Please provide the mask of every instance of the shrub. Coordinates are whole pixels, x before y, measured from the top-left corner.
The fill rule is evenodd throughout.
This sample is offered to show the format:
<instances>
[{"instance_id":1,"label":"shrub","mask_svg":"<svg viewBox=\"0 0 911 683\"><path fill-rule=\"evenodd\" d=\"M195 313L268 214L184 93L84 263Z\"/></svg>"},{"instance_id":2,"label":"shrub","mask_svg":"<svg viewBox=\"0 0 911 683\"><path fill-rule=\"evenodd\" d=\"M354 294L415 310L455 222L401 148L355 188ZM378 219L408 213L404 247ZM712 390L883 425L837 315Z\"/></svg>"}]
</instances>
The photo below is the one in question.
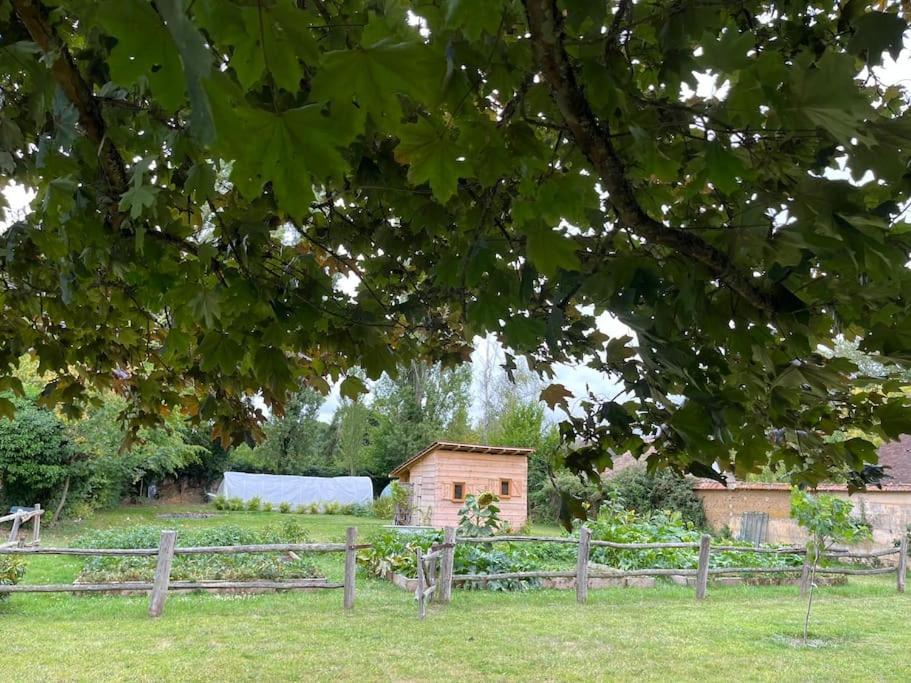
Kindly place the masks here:
<instances>
[{"instance_id":1,"label":"shrub","mask_svg":"<svg viewBox=\"0 0 911 683\"><path fill-rule=\"evenodd\" d=\"M25 562L21 557L13 556L0 556L0 585L13 585L18 584L25 574ZM8 594L0 594L0 601L10 595Z\"/></svg>"},{"instance_id":2,"label":"shrub","mask_svg":"<svg viewBox=\"0 0 911 683\"><path fill-rule=\"evenodd\" d=\"M271 512L273 509L273 503L267 501L262 504L262 510L265 512Z\"/></svg>"},{"instance_id":3,"label":"shrub","mask_svg":"<svg viewBox=\"0 0 911 683\"><path fill-rule=\"evenodd\" d=\"M323 513L329 515L337 515L341 513L342 507L339 503L332 501L325 503L323 510Z\"/></svg>"},{"instance_id":4,"label":"shrub","mask_svg":"<svg viewBox=\"0 0 911 683\"><path fill-rule=\"evenodd\" d=\"M227 509L233 511L240 511L244 509L244 503L242 499L238 497L233 497L227 500Z\"/></svg>"},{"instance_id":5,"label":"shrub","mask_svg":"<svg viewBox=\"0 0 911 683\"><path fill-rule=\"evenodd\" d=\"M619 498L625 508L634 510L641 514L660 511L675 511L680 513L683 519L700 529L708 527L703 504L699 498L693 491L687 478L669 469L665 469L650 474L643 465L635 465L622 470L605 481L604 486L608 496Z\"/></svg>"},{"instance_id":6,"label":"shrub","mask_svg":"<svg viewBox=\"0 0 911 683\"><path fill-rule=\"evenodd\" d=\"M395 502L391 496L376 498L371 505L372 516L381 519L390 520L393 518L395 509Z\"/></svg>"},{"instance_id":7,"label":"shrub","mask_svg":"<svg viewBox=\"0 0 911 683\"><path fill-rule=\"evenodd\" d=\"M597 512L604 494L600 484L575 474L563 468L555 473L553 480L548 479L540 489L536 490L529 489L529 497L530 513L534 519L545 521L553 521L559 518L564 502L564 497L569 497L580 501L593 511Z\"/></svg>"},{"instance_id":8,"label":"shrub","mask_svg":"<svg viewBox=\"0 0 911 683\"><path fill-rule=\"evenodd\" d=\"M356 517L369 517L373 516L373 506L370 504L352 504L348 513Z\"/></svg>"},{"instance_id":9,"label":"shrub","mask_svg":"<svg viewBox=\"0 0 911 683\"><path fill-rule=\"evenodd\" d=\"M261 499L255 495L246 502L246 509L249 511L259 511L261 507Z\"/></svg>"},{"instance_id":10,"label":"shrub","mask_svg":"<svg viewBox=\"0 0 911 683\"><path fill-rule=\"evenodd\" d=\"M320 505L317 503L310 503L307 507L308 514L320 514Z\"/></svg>"},{"instance_id":11,"label":"shrub","mask_svg":"<svg viewBox=\"0 0 911 683\"><path fill-rule=\"evenodd\" d=\"M82 471L73 447L68 437L66 426L53 411L38 406L34 401L4 395L0 398L11 401L16 411L14 419L0 419L0 498L6 505L31 505L39 501L47 506L58 494L65 481Z\"/></svg>"},{"instance_id":12,"label":"shrub","mask_svg":"<svg viewBox=\"0 0 911 683\"><path fill-rule=\"evenodd\" d=\"M226 497L222 495L218 495L212 500L214 507L218 510L224 510L228 509L228 501Z\"/></svg>"},{"instance_id":13,"label":"shrub","mask_svg":"<svg viewBox=\"0 0 911 683\"><path fill-rule=\"evenodd\" d=\"M298 504L295 509L296 514L306 514L308 510L307 506L303 504Z\"/></svg>"},{"instance_id":14,"label":"shrub","mask_svg":"<svg viewBox=\"0 0 911 683\"><path fill-rule=\"evenodd\" d=\"M289 513L291 510L291 504L287 502L280 502L278 509L280 513L285 514Z\"/></svg>"}]
</instances>

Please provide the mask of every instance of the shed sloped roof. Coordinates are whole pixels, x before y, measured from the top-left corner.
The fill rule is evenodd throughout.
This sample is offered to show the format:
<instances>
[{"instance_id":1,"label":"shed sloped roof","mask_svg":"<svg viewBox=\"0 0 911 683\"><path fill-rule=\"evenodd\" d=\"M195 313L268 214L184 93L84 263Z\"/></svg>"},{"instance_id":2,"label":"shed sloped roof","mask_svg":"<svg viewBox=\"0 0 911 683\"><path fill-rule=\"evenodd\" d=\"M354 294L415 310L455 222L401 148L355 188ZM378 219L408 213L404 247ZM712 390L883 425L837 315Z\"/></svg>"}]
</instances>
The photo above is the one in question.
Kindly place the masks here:
<instances>
[{"instance_id":1,"label":"shed sloped roof","mask_svg":"<svg viewBox=\"0 0 911 683\"><path fill-rule=\"evenodd\" d=\"M404 462L392 471L389 475L394 477L409 469L418 461L435 450L442 450L459 452L501 455L523 456L527 457L534 449L528 448L493 446L442 441L436 441Z\"/></svg>"}]
</instances>

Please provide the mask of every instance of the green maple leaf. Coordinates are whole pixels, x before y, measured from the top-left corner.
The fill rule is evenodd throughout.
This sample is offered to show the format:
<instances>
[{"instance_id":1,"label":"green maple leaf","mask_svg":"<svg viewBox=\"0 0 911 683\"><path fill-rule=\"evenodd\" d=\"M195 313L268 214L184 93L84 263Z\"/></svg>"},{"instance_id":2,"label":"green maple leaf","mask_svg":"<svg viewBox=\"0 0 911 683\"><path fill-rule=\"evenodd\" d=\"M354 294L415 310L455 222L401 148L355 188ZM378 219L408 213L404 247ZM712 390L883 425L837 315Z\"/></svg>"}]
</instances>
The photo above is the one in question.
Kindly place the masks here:
<instances>
[{"instance_id":1,"label":"green maple leaf","mask_svg":"<svg viewBox=\"0 0 911 683\"><path fill-rule=\"evenodd\" d=\"M548 276L554 276L560 268L573 271L579 270L580 262L576 253L578 246L573 240L543 224L525 227L527 237L526 252L531 263L542 273Z\"/></svg>"},{"instance_id":2,"label":"green maple leaf","mask_svg":"<svg viewBox=\"0 0 911 683\"><path fill-rule=\"evenodd\" d=\"M341 177L349 167L341 152L357 135L362 120L356 108L340 106L328 112L320 105L312 104L278 113L254 108L245 104L242 96L223 82L209 87L218 134L219 148L226 158L234 160L231 178L245 198L258 197L265 183L270 182L280 207L290 216L300 219L307 214L313 197L312 184L330 177Z\"/></svg>"},{"instance_id":3,"label":"green maple leaf","mask_svg":"<svg viewBox=\"0 0 911 683\"><path fill-rule=\"evenodd\" d=\"M450 28L459 28L470 41L478 41L484 33L491 36L497 35L503 12L502 2L498 0L446 0L445 5L446 9L445 18L446 26Z\"/></svg>"},{"instance_id":4,"label":"green maple leaf","mask_svg":"<svg viewBox=\"0 0 911 683\"><path fill-rule=\"evenodd\" d=\"M894 12L878 12L874 11L862 15L853 22L854 33L848 44L848 49L851 53L864 56L868 65L881 64L883 53L888 52L893 59L897 59L903 46L903 35L908 26L906 22Z\"/></svg>"},{"instance_id":5,"label":"green maple leaf","mask_svg":"<svg viewBox=\"0 0 911 683\"><path fill-rule=\"evenodd\" d=\"M805 117L815 125L827 131L842 144L851 145L853 137L870 146L876 145L876 140L869 133L865 120L870 110L869 102L862 95L854 78L853 60L850 56L827 52L813 65L804 64L792 70L791 98L789 108Z\"/></svg>"},{"instance_id":6,"label":"green maple leaf","mask_svg":"<svg viewBox=\"0 0 911 683\"><path fill-rule=\"evenodd\" d=\"M298 92L303 70L300 61L315 63L319 58L319 52L309 27L313 19L307 12L286 0L273 4L260 3L257 7L241 7L228 3L213 3L203 6L202 14L205 25L215 36L218 42L233 46L230 62L240 84L246 90L251 89L268 69L276 85L292 93Z\"/></svg>"},{"instance_id":7,"label":"green maple leaf","mask_svg":"<svg viewBox=\"0 0 911 683\"><path fill-rule=\"evenodd\" d=\"M166 110L173 111L179 108L184 100L186 83L178 54L171 36L150 4L144 0L107 0L96 5L95 21L110 35L115 36L118 42L112 49L108 63L110 67L112 81L125 86L132 86L146 79L155 97ZM141 32L135 31L138 24L143 27Z\"/></svg>"},{"instance_id":8,"label":"green maple leaf","mask_svg":"<svg viewBox=\"0 0 911 683\"><path fill-rule=\"evenodd\" d=\"M743 176L745 167L741 159L718 142L710 142L707 146L705 158L706 174L711 183L724 193L729 194L736 190L739 184L738 178Z\"/></svg>"},{"instance_id":9,"label":"green maple leaf","mask_svg":"<svg viewBox=\"0 0 911 683\"><path fill-rule=\"evenodd\" d=\"M158 188L147 185L133 184L121 197L118 207L121 211L129 211L131 218L136 219L141 215L144 208L149 208L154 206Z\"/></svg>"},{"instance_id":10,"label":"green maple leaf","mask_svg":"<svg viewBox=\"0 0 911 683\"><path fill-rule=\"evenodd\" d=\"M227 335L212 331L205 336L199 346L199 352L202 357L200 367L207 372L219 368L226 373L236 372L238 365L243 357L243 349Z\"/></svg>"},{"instance_id":11,"label":"green maple leaf","mask_svg":"<svg viewBox=\"0 0 911 683\"><path fill-rule=\"evenodd\" d=\"M282 391L288 388L292 383L292 376L288 360L284 353L279 349L264 346L258 349L254 357L254 367L259 377L275 391Z\"/></svg>"},{"instance_id":12,"label":"green maple leaf","mask_svg":"<svg viewBox=\"0 0 911 683\"><path fill-rule=\"evenodd\" d=\"M201 289L193 298L188 301L188 305L190 309L196 316L204 321L206 327L211 328L220 317L221 313L220 297L216 291Z\"/></svg>"},{"instance_id":13,"label":"green maple leaf","mask_svg":"<svg viewBox=\"0 0 911 683\"><path fill-rule=\"evenodd\" d=\"M725 30L720 39L708 34L704 35L702 40L703 56L700 61L707 66L722 72L728 73L742 69L750 65L751 59L746 53L755 47L755 39L751 32L740 32L735 25L731 24Z\"/></svg>"},{"instance_id":14,"label":"green maple leaf","mask_svg":"<svg viewBox=\"0 0 911 683\"><path fill-rule=\"evenodd\" d=\"M468 163L459 161L461 154L459 146L448 129L435 126L424 118L416 124L404 126L399 136L400 142L395 151L395 156L398 161L409 165L408 180L413 184L418 185L428 182L435 198L444 204L456 192L458 178L470 175Z\"/></svg>"},{"instance_id":15,"label":"green maple leaf","mask_svg":"<svg viewBox=\"0 0 911 683\"><path fill-rule=\"evenodd\" d=\"M311 99L334 101L347 104L354 101L377 121L387 116L397 120L402 113L398 95L405 95L419 102L432 103L439 97L444 70L442 61L438 63L430 46L417 42L394 42L390 39L384 39L372 45L348 50L331 51L324 54L312 85Z\"/></svg>"},{"instance_id":16,"label":"green maple leaf","mask_svg":"<svg viewBox=\"0 0 911 683\"><path fill-rule=\"evenodd\" d=\"M880 424L883 431L889 438L896 439L905 434L911 433L911 409L906 405L902 399L897 399L889 402L876 409L876 414L880 420Z\"/></svg>"},{"instance_id":17,"label":"green maple leaf","mask_svg":"<svg viewBox=\"0 0 911 683\"><path fill-rule=\"evenodd\" d=\"M364 382L356 376L350 375L345 378L341 383L339 388L339 392L341 396L354 400L360 395L367 393L368 390Z\"/></svg>"}]
</instances>

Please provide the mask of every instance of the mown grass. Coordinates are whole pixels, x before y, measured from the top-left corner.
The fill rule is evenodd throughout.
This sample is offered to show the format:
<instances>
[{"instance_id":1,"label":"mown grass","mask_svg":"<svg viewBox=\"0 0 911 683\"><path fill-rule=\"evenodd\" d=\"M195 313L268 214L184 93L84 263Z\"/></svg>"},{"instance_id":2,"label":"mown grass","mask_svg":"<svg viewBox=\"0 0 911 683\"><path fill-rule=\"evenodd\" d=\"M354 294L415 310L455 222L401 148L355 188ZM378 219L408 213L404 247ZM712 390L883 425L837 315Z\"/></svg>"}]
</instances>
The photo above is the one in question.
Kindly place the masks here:
<instances>
[{"instance_id":1,"label":"mown grass","mask_svg":"<svg viewBox=\"0 0 911 683\"><path fill-rule=\"evenodd\" d=\"M0 660L0 680L427 680L463 679L498 680L911 680L910 597L897 594L889 578L854 580L847 586L820 589L811 628L817 647L796 647L792 639L800 632L804 606L793 587L710 587L709 599L697 604L690 589L665 584L655 589L608 589L591 591L589 604L579 606L572 591L534 591L505 594L456 591L451 606L433 607L424 622L417 621L413 597L384 582L359 576L356 609L343 613L340 591L276 594L243 597L177 594L169 598L163 618L148 619L146 598L57 595L16 595L0 607L0 633L4 634ZM364 535L384 522L373 519L294 515L317 540L338 540L348 525L358 526ZM103 514L83 525L69 525L44 542L64 543L86 526L107 527L130 523L157 523L154 510L132 508ZM28 581L39 582L71 580L80 562L43 557L30 559ZM169 526L210 525L226 521L262 526L288 515L229 513L220 519L178 520ZM340 571L340 556L325 566L330 574Z\"/></svg>"}]
</instances>

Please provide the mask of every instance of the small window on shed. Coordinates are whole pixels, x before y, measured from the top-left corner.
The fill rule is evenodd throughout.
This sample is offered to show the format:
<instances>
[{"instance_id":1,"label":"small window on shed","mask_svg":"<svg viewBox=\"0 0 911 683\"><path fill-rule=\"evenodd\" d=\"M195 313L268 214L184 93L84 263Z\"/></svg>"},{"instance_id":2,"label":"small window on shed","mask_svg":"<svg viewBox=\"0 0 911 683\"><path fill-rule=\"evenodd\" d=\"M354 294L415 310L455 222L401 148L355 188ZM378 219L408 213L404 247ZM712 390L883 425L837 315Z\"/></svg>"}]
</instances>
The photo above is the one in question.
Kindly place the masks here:
<instances>
[{"instance_id":1,"label":"small window on shed","mask_svg":"<svg viewBox=\"0 0 911 683\"><path fill-rule=\"evenodd\" d=\"M463 501L465 496L465 482L454 482L452 486L452 501Z\"/></svg>"},{"instance_id":2,"label":"small window on shed","mask_svg":"<svg viewBox=\"0 0 911 683\"><path fill-rule=\"evenodd\" d=\"M512 495L511 485L511 481L508 479L500 479L500 498L508 498Z\"/></svg>"}]
</instances>

